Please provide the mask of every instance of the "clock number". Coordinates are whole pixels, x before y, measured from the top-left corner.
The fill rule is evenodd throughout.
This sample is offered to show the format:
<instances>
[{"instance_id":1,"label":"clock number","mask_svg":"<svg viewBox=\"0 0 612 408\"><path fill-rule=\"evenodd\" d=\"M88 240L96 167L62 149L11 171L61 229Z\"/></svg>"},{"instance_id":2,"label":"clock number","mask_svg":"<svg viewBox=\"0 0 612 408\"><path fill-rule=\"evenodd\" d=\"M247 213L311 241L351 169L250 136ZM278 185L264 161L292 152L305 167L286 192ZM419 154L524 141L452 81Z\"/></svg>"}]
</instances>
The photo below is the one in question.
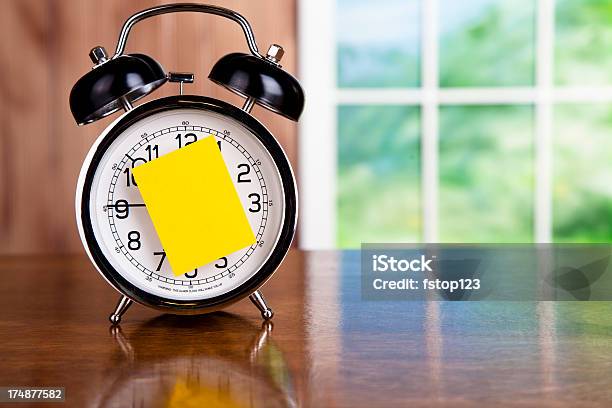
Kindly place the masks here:
<instances>
[{"instance_id":1,"label":"clock number","mask_svg":"<svg viewBox=\"0 0 612 408\"><path fill-rule=\"evenodd\" d=\"M191 275L188 273L183 274L188 278L191 279L196 277L198 273L198 269L196 268L192 273Z\"/></svg>"},{"instance_id":2,"label":"clock number","mask_svg":"<svg viewBox=\"0 0 612 408\"><path fill-rule=\"evenodd\" d=\"M189 133L185 135L185 139L186 141L185 146L186 146L193 143L197 141L198 139L197 135L193 133ZM190 140L192 141L187 141L188 138L192 139Z\"/></svg>"},{"instance_id":3,"label":"clock number","mask_svg":"<svg viewBox=\"0 0 612 408\"><path fill-rule=\"evenodd\" d=\"M137 186L137 184L132 174L130 168L126 166L126 167L123 172L126 176L126 186L128 187L133 186ZM147 163L147 160L143 158L138 158L132 159L129 155L125 155L132 160L131 168L133 169L136 166L138 162Z\"/></svg>"},{"instance_id":4,"label":"clock number","mask_svg":"<svg viewBox=\"0 0 612 408\"><path fill-rule=\"evenodd\" d=\"M227 257L218 258L220 259L218 260L223 262L222 263L221 265L220 262L215 263L214 267L215 266L217 268L222 269L227 267L228 263Z\"/></svg>"},{"instance_id":5,"label":"clock number","mask_svg":"<svg viewBox=\"0 0 612 408\"><path fill-rule=\"evenodd\" d=\"M242 176L247 176L250 172L250 167L248 164L242 163L237 166L238 169L244 168L246 169L238 173L237 182L240 183L247 182L251 182L251 178L242 178Z\"/></svg>"},{"instance_id":6,"label":"clock number","mask_svg":"<svg viewBox=\"0 0 612 408\"><path fill-rule=\"evenodd\" d=\"M141 242L140 240L141 236L139 231L133 230L128 233L128 248L131 250L139 250L141 247Z\"/></svg>"},{"instance_id":7,"label":"clock number","mask_svg":"<svg viewBox=\"0 0 612 408\"><path fill-rule=\"evenodd\" d=\"M257 193L252 193L247 196L251 199L251 207L249 207L249 211L255 213L259 212L260 211L262 207L261 202L261 196Z\"/></svg>"},{"instance_id":8,"label":"clock number","mask_svg":"<svg viewBox=\"0 0 612 408\"><path fill-rule=\"evenodd\" d=\"M151 161L155 158L159 158L159 147L157 144L153 146L149 145L144 150L148 152L149 161Z\"/></svg>"},{"instance_id":9,"label":"clock number","mask_svg":"<svg viewBox=\"0 0 612 408\"><path fill-rule=\"evenodd\" d=\"M166 255L165 251L161 251L159 252L153 252L153 255L156 256L161 256L161 258L158 265L156 269L156 271L160 271L162 267L164 261L166 257Z\"/></svg>"},{"instance_id":10,"label":"clock number","mask_svg":"<svg viewBox=\"0 0 612 408\"><path fill-rule=\"evenodd\" d=\"M187 146L197 141L198 139L197 135L193 133L188 133L184 135L178 134L175 138L178 142L178 147L179 149L185 146Z\"/></svg>"},{"instance_id":11,"label":"clock number","mask_svg":"<svg viewBox=\"0 0 612 408\"><path fill-rule=\"evenodd\" d=\"M126 186L129 187L132 185L136 185L135 181L131 175L130 168L128 167L126 167L123 172L125 175L126 173Z\"/></svg>"},{"instance_id":12,"label":"clock number","mask_svg":"<svg viewBox=\"0 0 612 408\"><path fill-rule=\"evenodd\" d=\"M121 199L116 201L114 206L115 212L116 217L119 219L124 219L128 217L129 215L129 205L127 201L128 200Z\"/></svg>"}]
</instances>

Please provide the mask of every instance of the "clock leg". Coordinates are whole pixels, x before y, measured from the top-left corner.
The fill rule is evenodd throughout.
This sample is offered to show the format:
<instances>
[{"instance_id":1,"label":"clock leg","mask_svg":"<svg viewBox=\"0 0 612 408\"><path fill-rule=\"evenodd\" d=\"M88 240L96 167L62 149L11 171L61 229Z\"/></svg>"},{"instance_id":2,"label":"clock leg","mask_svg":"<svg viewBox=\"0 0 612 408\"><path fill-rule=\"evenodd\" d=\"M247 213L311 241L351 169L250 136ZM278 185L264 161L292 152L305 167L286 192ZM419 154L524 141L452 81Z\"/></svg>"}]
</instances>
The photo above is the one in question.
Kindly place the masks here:
<instances>
[{"instance_id":1,"label":"clock leg","mask_svg":"<svg viewBox=\"0 0 612 408\"><path fill-rule=\"evenodd\" d=\"M122 296L119 301L113 313L109 317L110 322L114 325L118 325L121 321L122 316L132 304L132 300L125 296Z\"/></svg>"},{"instance_id":2,"label":"clock leg","mask_svg":"<svg viewBox=\"0 0 612 408\"><path fill-rule=\"evenodd\" d=\"M253 304L258 308L261 313L263 320L269 320L273 318L274 312L266 303L261 292L259 291L254 291L249 297Z\"/></svg>"}]
</instances>

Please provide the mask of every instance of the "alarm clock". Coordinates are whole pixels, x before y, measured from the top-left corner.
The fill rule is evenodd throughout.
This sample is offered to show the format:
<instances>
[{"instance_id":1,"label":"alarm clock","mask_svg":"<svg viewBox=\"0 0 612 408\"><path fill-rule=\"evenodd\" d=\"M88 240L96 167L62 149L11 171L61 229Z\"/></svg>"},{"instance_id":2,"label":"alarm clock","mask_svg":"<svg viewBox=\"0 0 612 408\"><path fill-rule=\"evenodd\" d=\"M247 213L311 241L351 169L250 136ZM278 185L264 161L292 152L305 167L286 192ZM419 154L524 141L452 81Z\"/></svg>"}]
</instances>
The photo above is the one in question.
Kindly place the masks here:
<instances>
[{"instance_id":1,"label":"alarm clock","mask_svg":"<svg viewBox=\"0 0 612 408\"><path fill-rule=\"evenodd\" d=\"M264 319L272 319L273 313L259 289L272 275L286 255L294 235L297 215L297 194L292 169L281 147L272 134L250 113L255 103L294 121L298 120L304 106L304 94L297 80L280 67L283 47L273 44L265 55L260 54L250 25L244 17L234 11L216 6L196 4L169 4L143 10L127 19L122 27L114 56L109 56L102 47L94 47L89 55L96 66L77 81L70 93L70 108L78 125L87 124L121 110L125 112L105 129L92 146L84 161L78 181L76 196L76 215L80 238L92 263L109 284L122 294L110 318L111 324L119 324L122 316L133 302L173 314L195 314L216 311L248 296L258 308ZM256 239L254 244L179 276L173 274L132 174L132 169L209 136L214 137ZM211 69L209 79L246 99L241 108L210 97L183 94L183 84L193 82L194 76L190 73L167 72L149 55L124 53L130 30L138 22L150 17L175 12L199 12L225 17L239 24L244 33L250 53L231 53L221 58ZM157 99L137 106L133 103L168 82L179 83L179 95ZM211 191L209 200L218 199Z\"/></svg>"}]
</instances>

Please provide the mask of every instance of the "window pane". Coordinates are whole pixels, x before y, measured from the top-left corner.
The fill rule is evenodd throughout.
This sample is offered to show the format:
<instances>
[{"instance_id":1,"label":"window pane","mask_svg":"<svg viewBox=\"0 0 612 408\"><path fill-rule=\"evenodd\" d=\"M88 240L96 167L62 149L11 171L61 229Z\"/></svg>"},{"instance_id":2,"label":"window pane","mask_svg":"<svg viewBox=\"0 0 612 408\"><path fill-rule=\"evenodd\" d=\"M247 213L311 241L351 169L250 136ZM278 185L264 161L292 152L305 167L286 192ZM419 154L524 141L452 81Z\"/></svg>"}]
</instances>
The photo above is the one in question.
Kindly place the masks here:
<instances>
[{"instance_id":1,"label":"window pane","mask_svg":"<svg viewBox=\"0 0 612 408\"><path fill-rule=\"evenodd\" d=\"M595 104L583 105L564 104L556 106L554 143L553 228L554 240L561 242L612 242L612 108L608 105L599 105Z\"/></svg>"},{"instance_id":2,"label":"window pane","mask_svg":"<svg viewBox=\"0 0 612 408\"><path fill-rule=\"evenodd\" d=\"M418 0L388 0L383 3L371 0L337 0L337 77L338 87L413 87L419 85L419 44L420 32L419 21L420 9Z\"/></svg>"},{"instance_id":3,"label":"window pane","mask_svg":"<svg viewBox=\"0 0 612 408\"><path fill-rule=\"evenodd\" d=\"M600 0L557 0L556 13L556 82L563 85L583 85L610 84L612 76L612 53L608 50L612 49L612 2Z\"/></svg>"},{"instance_id":4,"label":"window pane","mask_svg":"<svg viewBox=\"0 0 612 408\"><path fill-rule=\"evenodd\" d=\"M534 76L534 50L535 0L440 0L440 84L447 87L532 85Z\"/></svg>"},{"instance_id":5,"label":"window pane","mask_svg":"<svg viewBox=\"0 0 612 408\"><path fill-rule=\"evenodd\" d=\"M439 206L440 216L439 227L441 242L529 242L533 240L532 230L533 194L533 110L531 106L454 106L441 108L440 117L439 163L440 181Z\"/></svg>"},{"instance_id":6,"label":"window pane","mask_svg":"<svg viewBox=\"0 0 612 408\"><path fill-rule=\"evenodd\" d=\"M420 173L419 108L403 106L339 106L338 114L338 246L344 248L359 247L362 242L418 242L420 235L420 199L419 195Z\"/></svg>"}]
</instances>

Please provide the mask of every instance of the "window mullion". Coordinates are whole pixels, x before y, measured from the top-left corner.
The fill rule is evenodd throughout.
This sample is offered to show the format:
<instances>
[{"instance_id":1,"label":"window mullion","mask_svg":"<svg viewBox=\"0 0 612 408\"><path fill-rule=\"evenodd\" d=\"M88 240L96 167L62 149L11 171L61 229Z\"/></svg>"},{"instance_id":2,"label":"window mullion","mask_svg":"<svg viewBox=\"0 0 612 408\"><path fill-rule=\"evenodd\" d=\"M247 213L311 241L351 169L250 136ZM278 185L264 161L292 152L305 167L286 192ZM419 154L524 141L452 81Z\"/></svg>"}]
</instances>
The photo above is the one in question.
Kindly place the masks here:
<instances>
[{"instance_id":1,"label":"window mullion","mask_svg":"<svg viewBox=\"0 0 612 408\"><path fill-rule=\"evenodd\" d=\"M299 226L300 230L300 247L304 249L328 249L336 247L337 207L336 203L337 153L337 132L336 117L337 107L336 78L335 1L321 2L298 1L299 30L298 43L300 52L299 65L299 73L300 81L307 94L307 100L299 125L298 151L300 206Z\"/></svg>"},{"instance_id":2,"label":"window mullion","mask_svg":"<svg viewBox=\"0 0 612 408\"><path fill-rule=\"evenodd\" d=\"M538 0L536 28L537 35L536 52L536 94L535 117L535 190L534 221L534 242L551 242L552 238L552 140L553 110L552 89L553 81L555 0Z\"/></svg>"},{"instance_id":3,"label":"window mullion","mask_svg":"<svg viewBox=\"0 0 612 408\"><path fill-rule=\"evenodd\" d=\"M439 0L422 1L421 44L422 65L421 63L422 89L421 112L421 172L422 206L423 231L422 236L424 242L438 242L438 195L439 191L438 166L438 132L439 128L438 67L438 25L439 15L438 10Z\"/></svg>"}]
</instances>

